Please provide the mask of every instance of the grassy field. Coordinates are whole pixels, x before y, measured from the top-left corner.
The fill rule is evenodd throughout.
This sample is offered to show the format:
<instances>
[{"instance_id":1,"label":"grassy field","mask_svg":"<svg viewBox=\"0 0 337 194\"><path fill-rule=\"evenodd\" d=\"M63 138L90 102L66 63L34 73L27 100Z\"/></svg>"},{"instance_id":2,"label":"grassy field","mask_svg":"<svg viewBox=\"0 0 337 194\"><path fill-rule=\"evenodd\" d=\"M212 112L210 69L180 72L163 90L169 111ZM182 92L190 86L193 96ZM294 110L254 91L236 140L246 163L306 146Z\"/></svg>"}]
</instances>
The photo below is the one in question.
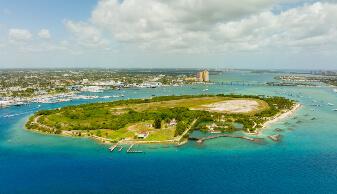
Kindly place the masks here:
<instances>
[{"instance_id":1,"label":"grassy field","mask_svg":"<svg viewBox=\"0 0 337 194\"><path fill-rule=\"evenodd\" d=\"M113 130L105 129L101 129L99 130L93 130L89 132L93 135L95 135L101 137L107 138L111 140L113 142L117 142L121 140L122 139L127 139L125 138L133 139L135 136L136 135L132 132L125 129Z\"/></svg>"},{"instance_id":2,"label":"grassy field","mask_svg":"<svg viewBox=\"0 0 337 194\"><path fill-rule=\"evenodd\" d=\"M151 140L154 140L161 141L173 139L175 134L175 127L169 127L171 128L167 128L158 130L151 132L147 138L145 139L149 141Z\"/></svg>"},{"instance_id":3,"label":"grassy field","mask_svg":"<svg viewBox=\"0 0 337 194\"><path fill-rule=\"evenodd\" d=\"M153 122L154 121L150 120L148 121L135 123L129 125L124 128L117 130L102 129L98 130L91 130L89 134L109 139L113 142L116 142L123 139L142 140L144 139L137 139L137 134L140 133L148 132L149 134L147 138L146 136L146 140L150 141L154 140L158 141L162 141L169 140L174 138L175 131L175 127L173 126L168 126L164 124L162 128L158 129L156 129L152 127Z\"/></svg>"}]
</instances>

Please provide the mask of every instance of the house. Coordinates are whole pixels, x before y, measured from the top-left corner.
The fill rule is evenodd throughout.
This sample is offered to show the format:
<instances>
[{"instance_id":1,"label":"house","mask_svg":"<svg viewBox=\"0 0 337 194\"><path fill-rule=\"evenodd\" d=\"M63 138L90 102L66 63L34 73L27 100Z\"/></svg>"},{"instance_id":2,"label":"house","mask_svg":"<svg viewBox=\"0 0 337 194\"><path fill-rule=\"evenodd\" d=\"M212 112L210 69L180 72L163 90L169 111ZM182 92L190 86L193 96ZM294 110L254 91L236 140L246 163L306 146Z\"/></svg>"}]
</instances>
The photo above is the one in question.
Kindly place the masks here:
<instances>
[{"instance_id":1,"label":"house","mask_svg":"<svg viewBox=\"0 0 337 194\"><path fill-rule=\"evenodd\" d=\"M177 124L176 120L174 119L172 119L169 124L169 126L176 126Z\"/></svg>"},{"instance_id":2,"label":"house","mask_svg":"<svg viewBox=\"0 0 337 194\"><path fill-rule=\"evenodd\" d=\"M138 139L144 139L150 134L147 132L141 132L136 134Z\"/></svg>"},{"instance_id":3,"label":"house","mask_svg":"<svg viewBox=\"0 0 337 194\"><path fill-rule=\"evenodd\" d=\"M218 127L215 123L211 123L213 124L206 126L210 129L208 130L213 130Z\"/></svg>"},{"instance_id":4,"label":"house","mask_svg":"<svg viewBox=\"0 0 337 194\"><path fill-rule=\"evenodd\" d=\"M217 126L218 127L215 123L211 123L213 124L207 126L209 130L208 131L213 134L221 133L221 131L220 130L216 130Z\"/></svg>"}]
</instances>

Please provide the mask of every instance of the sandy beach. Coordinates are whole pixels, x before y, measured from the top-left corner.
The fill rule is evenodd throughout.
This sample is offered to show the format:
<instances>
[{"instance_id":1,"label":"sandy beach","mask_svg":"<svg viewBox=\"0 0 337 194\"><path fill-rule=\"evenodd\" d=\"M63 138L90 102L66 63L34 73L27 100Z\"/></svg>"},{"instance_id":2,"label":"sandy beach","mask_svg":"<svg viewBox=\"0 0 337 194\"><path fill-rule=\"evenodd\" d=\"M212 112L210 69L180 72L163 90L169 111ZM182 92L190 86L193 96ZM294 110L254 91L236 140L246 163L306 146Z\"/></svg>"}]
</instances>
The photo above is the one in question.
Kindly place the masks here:
<instances>
[{"instance_id":1,"label":"sandy beach","mask_svg":"<svg viewBox=\"0 0 337 194\"><path fill-rule=\"evenodd\" d=\"M296 112L302 105L300 104L296 104L292 109L286 112L280 113L275 116L268 121L264 123L262 128L261 129L265 128L271 125L272 124L284 119L290 116Z\"/></svg>"}]
</instances>

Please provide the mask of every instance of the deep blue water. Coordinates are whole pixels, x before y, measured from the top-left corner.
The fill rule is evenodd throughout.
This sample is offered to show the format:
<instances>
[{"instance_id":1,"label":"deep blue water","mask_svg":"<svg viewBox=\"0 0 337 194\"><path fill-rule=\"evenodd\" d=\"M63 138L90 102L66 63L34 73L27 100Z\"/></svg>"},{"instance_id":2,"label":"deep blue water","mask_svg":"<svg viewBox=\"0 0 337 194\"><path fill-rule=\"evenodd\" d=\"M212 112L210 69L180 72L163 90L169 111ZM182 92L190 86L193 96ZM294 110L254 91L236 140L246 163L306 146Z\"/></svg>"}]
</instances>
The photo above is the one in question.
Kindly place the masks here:
<instances>
[{"instance_id":1,"label":"deep blue water","mask_svg":"<svg viewBox=\"0 0 337 194\"><path fill-rule=\"evenodd\" d=\"M148 97L152 95L190 94L205 93L203 89L208 88L207 93L232 93L278 95L298 100L303 106L296 114L271 126L265 130L261 137L274 133L276 126L284 129L282 142L276 143L268 140L263 144L257 144L235 139L216 139L199 146L192 142L180 147L153 146L137 147L146 152L143 154L109 153L106 145L102 145L89 139L71 138L44 135L27 131L23 127L29 115L38 109L55 108L62 106L88 102L83 100L49 105L43 103L40 108L36 103L28 106L0 109L0 193L337 193L337 112L332 111L335 107L327 106L327 102L337 104L337 94L330 88L271 87L253 86L202 85L197 86L150 89L115 91L106 92L99 95L108 95L122 93L128 98ZM271 81L276 74L255 74L244 72L231 72L221 75L213 76L212 80L223 81L235 81L244 80L248 82L258 82ZM16 115L7 119L3 115ZM320 104L320 107L312 107L311 104ZM96 99L89 102L101 101Z\"/></svg>"}]
</instances>

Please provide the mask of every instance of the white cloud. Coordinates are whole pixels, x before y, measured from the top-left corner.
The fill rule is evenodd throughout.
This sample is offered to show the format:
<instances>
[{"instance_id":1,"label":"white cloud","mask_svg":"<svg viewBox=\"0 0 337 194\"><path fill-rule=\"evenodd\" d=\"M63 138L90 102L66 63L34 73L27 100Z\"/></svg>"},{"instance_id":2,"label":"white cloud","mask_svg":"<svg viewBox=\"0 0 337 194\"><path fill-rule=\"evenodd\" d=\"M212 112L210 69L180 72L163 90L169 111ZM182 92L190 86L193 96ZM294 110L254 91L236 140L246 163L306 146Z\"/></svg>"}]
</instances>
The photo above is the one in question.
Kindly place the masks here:
<instances>
[{"instance_id":1,"label":"white cloud","mask_svg":"<svg viewBox=\"0 0 337 194\"><path fill-rule=\"evenodd\" d=\"M107 40L103 38L101 33L100 30L89 24L84 22L80 22L66 21L65 24L67 29L73 34L75 39L76 39L78 44L88 48L97 48L95 47L102 48L106 48L108 44Z\"/></svg>"},{"instance_id":2,"label":"white cloud","mask_svg":"<svg viewBox=\"0 0 337 194\"><path fill-rule=\"evenodd\" d=\"M23 29L9 29L9 34L8 32L9 40L11 41L20 42L24 42L28 41L32 39L32 34L29 30Z\"/></svg>"},{"instance_id":3,"label":"white cloud","mask_svg":"<svg viewBox=\"0 0 337 194\"><path fill-rule=\"evenodd\" d=\"M310 49L315 48L320 49L326 46L336 46L337 30L337 21L332 18L337 18L337 4L317 3L310 5L306 5L302 7L291 9L280 14L276 15L271 12L264 12L239 21L218 24L215 32L217 40L223 40L224 44L236 46L239 43L244 43L253 48L269 47L292 48L297 48Z\"/></svg>"},{"instance_id":4,"label":"white cloud","mask_svg":"<svg viewBox=\"0 0 337 194\"><path fill-rule=\"evenodd\" d=\"M27 50L37 51L62 50L75 50L79 52L89 49L99 51L111 49L116 42L120 43L127 48L139 47L146 50L162 52L195 53L222 53L234 51L255 51L266 50L276 52L280 51L327 50L335 51L337 47L337 4L332 1L328 1L303 4L303 0L284 0L281 5L279 0L243 0L239 1L233 0L211 0L207 1L195 0L173 0L169 1L163 0L101 0L92 12L91 18L87 21L81 21L77 22L69 20L64 21L65 26L73 36L66 40L67 44L45 41L33 40L30 45L26 45ZM30 31L23 29L9 29L9 40L19 42L26 42L32 39ZM41 29L37 34L40 39L51 39L49 29ZM283 6L284 4L297 5L280 11L275 11L275 7Z\"/></svg>"},{"instance_id":5,"label":"white cloud","mask_svg":"<svg viewBox=\"0 0 337 194\"><path fill-rule=\"evenodd\" d=\"M211 0L207 1L193 0L175 0L171 1L157 0L126 0L121 3L117 0L106 0L100 2L92 14L92 23L106 30L110 31L117 40L122 41L127 41L146 42L161 39L165 41L167 37L171 43L176 42L181 38L186 35L187 40L201 32L208 31L211 26L219 22L230 21L234 19L239 19L267 9L272 5L272 1L268 0L246 0L238 1L228 0L224 1L220 0Z\"/></svg>"},{"instance_id":6,"label":"white cloud","mask_svg":"<svg viewBox=\"0 0 337 194\"><path fill-rule=\"evenodd\" d=\"M82 29L86 26L87 30L72 30L79 36L86 36L88 40L91 36L97 43L100 32L109 32L116 41L130 43L145 49L186 52L220 52L236 50L256 50L267 47L284 48L320 48L325 44L336 47L336 32L337 4L331 2L305 4L300 0L289 0L285 1L271 0L244 0L240 1L232 0L212 0L208 1L192 0L174 0L170 1L160 0L101 0L92 13L90 20L86 23L73 23L66 25ZM284 4L299 4L298 7L289 8L279 13L273 11L274 7L279 7Z\"/></svg>"},{"instance_id":7,"label":"white cloud","mask_svg":"<svg viewBox=\"0 0 337 194\"><path fill-rule=\"evenodd\" d=\"M51 37L51 35L48 29L42 29L38 32L38 36L43 39L50 39Z\"/></svg>"}]
</instances>

